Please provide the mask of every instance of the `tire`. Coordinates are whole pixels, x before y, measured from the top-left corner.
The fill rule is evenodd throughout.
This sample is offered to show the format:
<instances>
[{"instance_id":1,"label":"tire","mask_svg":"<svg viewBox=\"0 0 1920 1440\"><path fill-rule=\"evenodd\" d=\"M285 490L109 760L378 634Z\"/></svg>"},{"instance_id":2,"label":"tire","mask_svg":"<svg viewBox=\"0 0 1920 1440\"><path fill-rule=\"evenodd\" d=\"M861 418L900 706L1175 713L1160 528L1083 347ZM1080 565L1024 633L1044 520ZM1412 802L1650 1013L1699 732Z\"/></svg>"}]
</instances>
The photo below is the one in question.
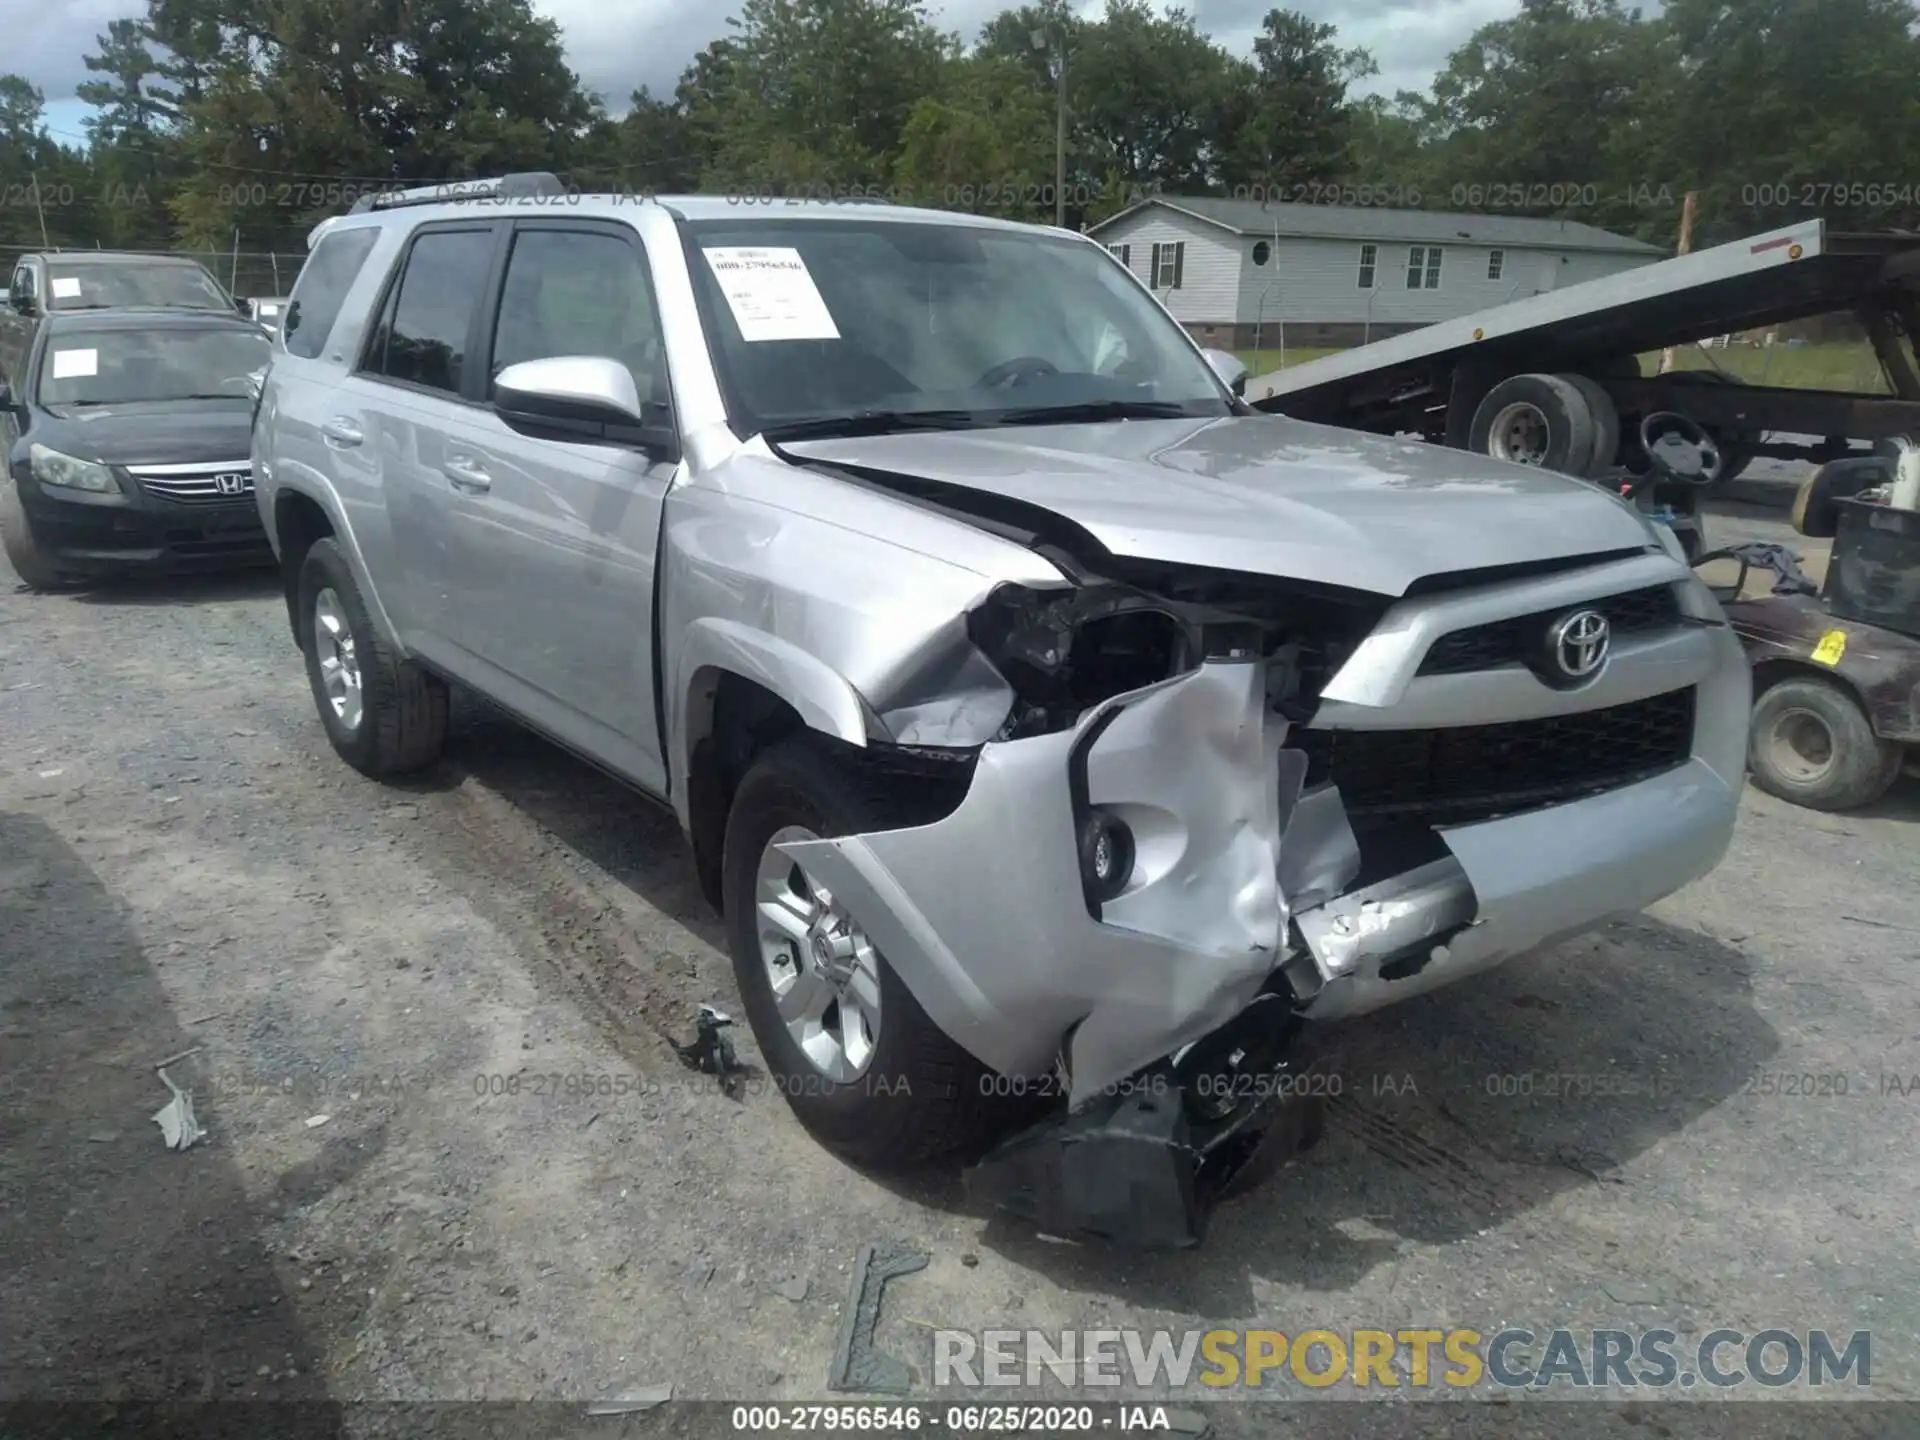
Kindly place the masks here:
<instances>
[{"instance_id":1,"label":"tire","mask_svg":"<svg viewBox=\"0 0 1920 1440\"><path fill-rule=\"evenodd\" d=\"M414 663L399 659L374 626L346 559L333 538L321 538L310 546L301 568L298 589L302 647L313 697L333 748L351 767L377 779L417 771L437 761L443 749L448 719L449 692L446 684ZM337 622L351 651L350 666L357 673L359 708L357 721L337 708L326 673L328 641L315 611L323 597L331 597L328 614Z\"/></svg>"},{"instance_id":2,"label":"tire","mask_svg":"<svg viewBox=\"0 0 1920 1440\"><path fill-rule=\"evenodd\" d=\"M50 564L36 541L18 496L17 483L0 476L0 544L17 576L29 590L44 591L58 589L72 580Z\"/></svg>"},{"instance_id":3,"label":"tire","mask_svg":"<svg viewBox=\"0 0 1920 1440\"><path fill-rule=\"evenodd\" d=\"M1757 457L1750 447L1758 441L1758 435L1747 432L1705 427L1722 454L1722 468L1714 483L1715 488L1722 486L1739 477ZM1706 382L1725 386L1744 385L1744 381L1719 371L1707 370L1699 373L1698 378Z\"/></svg>"},{"instance_id":4,"label":"tire","mask_svg":"<svg viewBox=\"0 0 1920 1440\"><path fill-rule=\"evenodd\" d=\"M991 1099L993 1073L936 1027L885 959L871 952L879 999L878 1032L860 1074L841 1082L827 1075L803 1050L778 1012L773 971L763 956L758 906L762 862L776 833L794 827L828 838L911 823L878 784L865 781L811 736L802 736L771 747L754 762L736 790L723 840L723 913L746 1016L773 1078L802 1125L826 1148L858 1167L891 1171L912 1169L956 1152L975 1150L999 1128L1010 1108Z\"/></svg>"},{"instance_id":5,"label":"tire","mask_svg":"<svg viewBox=\"0 0 1920 1440\"><path fill-rule=\"evenodd\" d=\"M1576 388L1586 402L1594 422L1594 445L1588 469L1584 473L1590 478L1597 478L1614 466L1620 447L1620 416L1612 397L1598 381L1581 374L1564 374L1557 377Z\"/></svg>"},{"instance_id":6,"label":"tire","mask_svg":"<svg viewBox=\"0 0 1920 1440\"><path fill-rule=\"evenodd\" d=\"M1783 800L1820 811L1842 811L1871 804L1886 793L1901 771L1904 747L1880 739L1854 698L1831 681L1809 676L1783 680L1763 692L1754 706L1749 752L1749 767L1758 787ZM1808 751L1825 751L1824 764L1808 758Z\"/></svg>"},{"instance_id":7,"label":"tire","mask_svg":"<svg viewBox=\"0 0 1920 1440\"><path fill-rule=\"evenodd\" d=\"M1554 375L1529 374L1510 377L1492 388L1479 404L1469 428L1468 449L1502 459L1584 477L1595 450L1595 418L1582 392L1568 381ZM1523 441L1512 432L1518 427L1529 432Z\"/></svg>"}]
</instances>

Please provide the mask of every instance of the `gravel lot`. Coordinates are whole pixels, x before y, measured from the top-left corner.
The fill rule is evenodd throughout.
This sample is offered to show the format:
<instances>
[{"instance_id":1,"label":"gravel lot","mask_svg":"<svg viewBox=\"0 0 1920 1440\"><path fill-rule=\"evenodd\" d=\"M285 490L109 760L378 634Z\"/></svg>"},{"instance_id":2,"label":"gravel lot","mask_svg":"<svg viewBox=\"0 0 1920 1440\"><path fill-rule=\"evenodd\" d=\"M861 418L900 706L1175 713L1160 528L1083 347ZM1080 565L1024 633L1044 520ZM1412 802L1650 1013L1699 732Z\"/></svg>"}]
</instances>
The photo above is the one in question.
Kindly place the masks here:
<instances>
[{"instance_id":1,"label":"gravel lot","mask_svg":"<svg viewBox=\"0 0 1920 1440\"><path fill-rule=\"evenodd\" d=\"M731 973L671 818L513 727L472 712L440 769L402 789L368 783L336 760L322 737L272 578L237 576L31 596L0 567L0 1085L0 1399L584 1400L670 1381L677 1397L821 1399L852 1263L862 1242L896 1239L929 1253L929 1268L890 1289L882 1340L925 1371L929 1328L1503 1326L1871 1329L1875 1399L1920 1397L1920 1166L1913 1143L1920 1098L1883 1093L1881 1074L1920 1075L1913 986L1920 943L1920 784L1908 780L1872 814L1820 817L1749 792L1732 852L1719 872L1645 915L1342 1031L1344 1092L1324 1144L1266 1187L1221 1209L1199 1251L1172 1255L1055 1245L968 1209L955 1177L883 1185L829 1159L761 1086L734 1101L683 1069L674 1052L703 1000L736 1009ZM1644 1402L1634 1406L1450 1405L1452 1430L1507 1434L1917 1434L1919 1412L1831 1404L1817 1415ZM1299 1405L1222 1408L1220 1433L1431 1434L1431 1408ZM168 1072L192 1090L207 1142L173 1154L150 1117L168 1098L154 1065L189 1050ZM1645 1094L1499 1095L1502 1075L1608 1076ZM627 1094L491 1093L512 1076L567 1075ZM1846 1096L1781 1096L1772 1076L1846 1076ZM339 1422L355 1433L426 1433L425 1422L372 1411ZM1753 511L1735 529L1778 537L1777 521ZM608 1424L661 1433L673 1412Z\"/></svg>"}]
</instances>

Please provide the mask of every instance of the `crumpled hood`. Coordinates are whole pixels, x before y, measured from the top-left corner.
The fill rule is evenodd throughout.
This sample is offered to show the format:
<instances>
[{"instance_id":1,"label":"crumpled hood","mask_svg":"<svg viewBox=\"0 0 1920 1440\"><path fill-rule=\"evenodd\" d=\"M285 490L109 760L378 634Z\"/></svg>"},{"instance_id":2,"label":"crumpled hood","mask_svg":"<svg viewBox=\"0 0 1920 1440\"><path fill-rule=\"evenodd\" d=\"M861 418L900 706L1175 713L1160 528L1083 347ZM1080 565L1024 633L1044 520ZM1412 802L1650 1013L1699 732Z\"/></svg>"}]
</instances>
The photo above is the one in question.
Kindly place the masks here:
<instances>
[{"instance_id":1,"label":"crumpled hood","mask_svg":"<svg viewBox=\"0 0 1920 1440\"><path fill-rule=\"evenodd\" d=\"M934 432L796 442L780 448L797 457L906 476L1018 500L1072 520L1117 555L1320 582L1396 596L1426 575L1654 546L1648 526L1629 506L1587 482L1421 442L1397 440L1277 417L1239 416L1204 420L1158 420Z\"/></svg>"}]
</instances>

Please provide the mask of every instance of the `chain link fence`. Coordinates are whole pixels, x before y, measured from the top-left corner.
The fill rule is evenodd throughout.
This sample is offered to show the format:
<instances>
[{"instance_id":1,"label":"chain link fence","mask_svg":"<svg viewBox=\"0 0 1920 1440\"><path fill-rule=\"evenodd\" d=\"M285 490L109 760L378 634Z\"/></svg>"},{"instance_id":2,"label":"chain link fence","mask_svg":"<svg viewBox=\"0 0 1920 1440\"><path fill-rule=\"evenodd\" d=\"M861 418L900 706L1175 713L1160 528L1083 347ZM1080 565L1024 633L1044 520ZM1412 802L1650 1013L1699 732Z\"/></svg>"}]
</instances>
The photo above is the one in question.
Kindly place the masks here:
<instances>
[{"instance_id":1,"label":"chain link fence","mask_svg":"<svg viewBox=\"0 0 1920 1440\"><path fill-rule=\"evenodd\" d=\"M291 289L306 255L304 251L197 250L174 249L166 250L119 250L115 253L168 255L192 259L200 263L238 298L285 296ZM20 255L41 252L39 246L0 247L0 288L4 288ZM66 246L52 249L78 252L107 247Z\"/></svg>"}]
</instances>

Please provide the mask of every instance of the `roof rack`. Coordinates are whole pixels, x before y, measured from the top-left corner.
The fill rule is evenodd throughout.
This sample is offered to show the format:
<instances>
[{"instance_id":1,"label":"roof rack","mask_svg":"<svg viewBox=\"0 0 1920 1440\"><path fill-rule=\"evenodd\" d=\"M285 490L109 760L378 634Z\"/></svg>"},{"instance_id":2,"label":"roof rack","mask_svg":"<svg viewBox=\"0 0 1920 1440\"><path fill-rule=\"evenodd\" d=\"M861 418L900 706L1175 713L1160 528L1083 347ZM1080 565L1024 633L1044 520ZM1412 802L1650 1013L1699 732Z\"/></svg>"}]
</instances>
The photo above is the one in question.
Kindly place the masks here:
<instances>
[{"instance_id":1,"label":"roof rack","mask_svg":"<svg viewBox=\"0 0 1920 1440\"><path fill-rule=\"evenodd\" d=\"M519 172L495 179L443 182L428 186L363 195L351 206L350 214L410 206L450 203L476 199L504 200L557 197L569 194L566 186L552 172Z\"/></svg>"}]
</instances>

